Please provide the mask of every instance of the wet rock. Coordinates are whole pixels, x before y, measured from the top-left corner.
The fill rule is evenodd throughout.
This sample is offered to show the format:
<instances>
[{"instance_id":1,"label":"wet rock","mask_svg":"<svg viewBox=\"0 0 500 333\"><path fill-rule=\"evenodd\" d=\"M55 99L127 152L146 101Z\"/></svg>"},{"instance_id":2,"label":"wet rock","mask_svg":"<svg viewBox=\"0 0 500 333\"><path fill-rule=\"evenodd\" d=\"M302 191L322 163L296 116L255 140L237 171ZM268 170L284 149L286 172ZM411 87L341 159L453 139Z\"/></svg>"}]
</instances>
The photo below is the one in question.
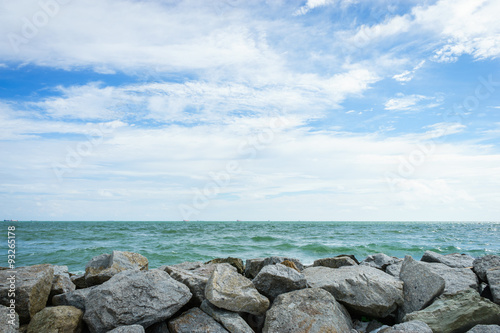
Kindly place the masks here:
<instances>
[{"instance_id":1,"label":"wet rock","mask_svg":"<svg viewBox=\"0 0 500 333\"><path fill-rule=\"evenodd\" d=\"M208 300L204 300L201 306L201 310L206 313L222 325L227 330L232 333L254 333L254 332L241 316L237 313L219 308L210 303Z\"/></svg>"},{"instance_id":2,"label":"wet rock","mask_svg":"<svg viewBox=\"0 0 500 333\"><path fill-rule=\"evenodd\" d=\"M95 257L85 266L85 280L87 286L91 286L101 284L120 272L127 270L148 270L148 259L141 255L136 253L121 251L113 251L112 254L103 254Z\"/></svg>"},{"instance_id":3,"label":"wet rock","mask_svg":"<svg viewBox=\"0 0 500 333\"><path fill-rule=\"evenodd\" d=\"M411 321L404 323L398 324L394 326L387 328L382 329L377 332L382 333L433 333L432 329L425 323L421 321L417 320L413 320L415 321Z\"/></svg>"},{"instance_id":4,"label":"wet rock","mask_svg":"<svg viewBox=\"0 0 500 333\"><path fill-rule=\"evenodd\" d=\"M236 312L247 312L256 315L265 313L269 306L269 300L259 293L251 281L238 273L233 267L226 264L220 264L216 266L207 284L205 292L205 297L214 305L220 308Z\"/></svg>"},{"instance_id":5,"label":"wet rock","mask_svg":"<svg viewBox=\"0 0 500 333\"><path fill-rule=\"evenodd\" d=\"M388 266L402 261L402 259L395 257L391 257L383 253L378 253L376 254L367 256L366 259L361 262L360 265L364 265L376 268L385 271L386 267Z\"/></svg>"},{"instance_id":6,"label":"wet rock","mask_svg":"<svg viewBox=\"0 0 500 333\"><path fill-rule=\"evenodd\" d=\"M500 326L498 325L476 325L470 330L466 332L468 333L500 333Z\"/></svg>"},{"instance_id":7,"label":"wet rock","mask_svg":"<svg viewBox=\"0 0 500 333\"><path fill-rule=\"evenodd\" d=\"M77 288L72 281L69 275L68 268L67 266L58 266L54 265L53 267L54 271L54 275L50 294L49 295L49 300L51 300L53 296L73 291Z\"/></svg>"},{"instance_id":8,"label":"wet rock","mask_svg":"<svg viewBox=\"0 0 500 333\"><path fill-rule=\"evenodd\" d=\"M277 297L271 309L267 312L263 332L268 333L281 332L298 333L307 332L311 333L330 332L350 332L352 326L351 319L341 310L341 306L330 293L320 288L309 288L282 294Z\"/></svg>"},{"instance_id":9,"label":"wet rock","mask_svg":"<svg viewBox=\"0 0 500 333\"><path fill-rule=\"evenodd\" d=\"M106 282L92 290L88 295L85 302L85 312L84 319L92 332L105 332L116 327L137 324L146 327L169 318L184 306L190 299L192 295L187 286L171 278L166 272L154 269L150 271L136 271L130 270L119 273Z\"/></svg>"},{"instance_id":10,"label":"wet rock","mask_svg":"<svg viewBox=\"0 0 500 333\"><path fill-rule=\"evenodd\" d=\"M112 330L107 332L108 333L145 333L145 330L143 326L139 325L130 325L126 326L121 326L116 328Z\"/></svg>"},{"instance_id":11,"label":"wet rock","mask_svg":"<svg viewBox=\"0 0 500 333\"><path fill-rule=\"evenodd\" d=\"M442 255L438 253L431 251L426 251L420 261L428 262L432 262L441 263L446 265L450 267L459 268L468 268L473 266L474 257L470 256L470 255L454 253L455 254Z\"/></svg>"},{"instance_id":12,"label":"wet rock","mask_svg":"<svg viewBox=\"0 0 500 333\"><path fill-rule=\"evenodd\" d=\"M58 295L55 295L52 299L52 304L57 306L62 305L66 305L73 306L82 310L85 311L85 301L88 295L91 291L97 287L97 286L87 288L83 289L78 289L74 291Z\"/></svg>"},{"instance_id":13,"label":"wet rock","mask_svg":"<svg viewBox=\"0 0 500 333\"><path fill-rule=\"evenodd\" d=\"M80 289L87 288L87 286L85 280L85 274L77 274L79 275L74 275L70 277L71 280L76 287L76 289Z\"/></svg>"},{"instance_id":14,"label":"wet rock","mask_svg":"<svg viewBox=\"0 0 500 333\"><path fill-rule=\"evenodd\" d=\"M492 297L494 303L500 304L500 267L497 269L491 269L487 271L487 278L490 290Z\"/></svg>"},{"instance_id":15,"label":"wet rock","mask_svg":"<svg viewBox=\"0 0 500 333\"><path fill-rule=\"evenodd\" d=\"M199 309L195 307L191 309L184 313L179 317L170 321L168 325L169 329L172 333L208 333L206 332L215 333L224 333L228 332L224 327L204 312Z\"/></svg>"},{"instance_id":16,"label":"wet rock","mask_svg":"<svg viewBox=\"0 0 500 333\"><path fill-rule=\"evenodd\" d=\"M307 287L307 282L304 275L291 268L280 264L270 265L264 267L255 278L252 282L260 293L267 297L272 301L279 295L288 292L305 288Z\"/></svg>"},{"instance_id":17,"label":"wet rock","mask_svg":"<svg viewBox=\"0 0 500 333\"><path fill-rule=\"evenodd\" d=\"M205 263L206 264L216 264L227 263L231 265L236 268L238 273L240 274L244 274L245 270L245 268L242 259L238 258L229 257L227 258L220 258L214 259Z\"/></svg>"},{"instance_id":18,"label":"wet rock","mask_svg":"<svg viewBox=\"0 0 500 333\"><path fill-rule=\"evenodd\" d=\"M71 306L58 306L54 307L45 308L33 316L32 320L29 322L27 333L57 333L61 332L78 333L82 331L82 323L83 311Z\"/></svg>"},{"instance_id":19,"label":"wet rock","mask_svg":"<svg viewBox=\"0 0 500 333\"><path fill-rule=\"evenodd\" d=\"M487 255L482 257L481 257L474 260L473 265L473 269L481 281L486 282L487 282L487 279L486 274L488 270L496 267L500 267L500 256L496 255Z\"/></svg>"},{"instance_id":20,"label":"wet rock","mask_svg":"<svg viewBox=\"0 0 500 333\"><path fill-rule=\"evenodd\" d=\"M2 323L2 325L0 325L0 333L17 333L19 328L19 317L15 310L2 305L0 305L0 316Z\"/></svg>"},{"instance_id":21,"label":"wet rock","mask_svg":"<svg viewBox=\"0 0 500 333\"><path fill-rule=\"evenodd\" d=\"M470 289L478 290L478 279L475 273L469 268L453 268L443 264L437 263L424 263L429 270L443 278L445 282L445 288L443 292L445 294L452 294L462 290Z\"/></svg>"},{"instance_id":22,"label":"wet rock","mask_svg":"<svg viewBox=\"0 0 500 333\"><path fill-rule=\"evenodd\" d=\"M354 266L358 265L353 259L347 256L342 256L340 257L325 258L319 259L314 261L313 265L314 267L319 266L327 267L332 268L338 268L344 266Z\"/></svg>"}]
</instances>

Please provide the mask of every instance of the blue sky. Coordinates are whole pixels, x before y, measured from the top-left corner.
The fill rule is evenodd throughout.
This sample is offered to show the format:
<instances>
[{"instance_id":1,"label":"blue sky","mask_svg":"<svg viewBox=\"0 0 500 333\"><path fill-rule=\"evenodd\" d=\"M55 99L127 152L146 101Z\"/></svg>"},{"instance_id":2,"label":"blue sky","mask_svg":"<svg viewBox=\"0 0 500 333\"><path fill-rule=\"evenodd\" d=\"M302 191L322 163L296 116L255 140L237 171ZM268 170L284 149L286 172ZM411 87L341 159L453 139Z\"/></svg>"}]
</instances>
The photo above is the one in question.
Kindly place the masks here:
<instances>
[{"instance_id":1,"label":"blue sky","mask_svg":"<svg viewBox=\"0 0 500 333\"><path fill-rule=\"evenodd\" d=\"M0 214L5 219L36 220L431 220L498 221L500 214L500 42L499 1L475 0L402 1L376 0L241 1L237 0L195 1L105 1L37 0L0 3Z\"/></svg>"}]
</instances>

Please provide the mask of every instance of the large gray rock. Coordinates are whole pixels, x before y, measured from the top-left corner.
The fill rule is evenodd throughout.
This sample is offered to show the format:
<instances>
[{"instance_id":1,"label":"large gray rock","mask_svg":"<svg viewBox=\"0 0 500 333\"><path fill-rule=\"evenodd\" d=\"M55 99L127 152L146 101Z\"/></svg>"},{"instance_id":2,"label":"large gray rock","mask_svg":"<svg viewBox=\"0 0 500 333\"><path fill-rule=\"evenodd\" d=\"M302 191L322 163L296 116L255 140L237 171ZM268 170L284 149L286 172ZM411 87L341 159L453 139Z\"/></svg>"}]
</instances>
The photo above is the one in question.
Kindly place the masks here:
<instances>
[{"instance_id":1,"label":"large gray rock","mask_svg":"<svg viewBox=\"0 0 500 333\"><path fill-rule=\"evenodd\" d=\"M426 308L406 315L404 321L420 320L428 324L433 331L442 333L465 332L478 324L496 324L500 322L500 306L484 298L480 297L477 291L470 289L451 295L442 295Z\"/></svg>"},{"instance_id":2,"label":"large gray rock","mask_svg":"<svg viewBox=\"0 0 500 333\"><path fill-rule=\"evenodd\" d=\"M487 271L487 278L493 300L495 303L500 304L500 267L497 269L491 269Z\"/></svg>"},{"instance_id":3,"label":"large gray rock","mask_svg":"<svg viewBox=\"0 0 500 333\"><path fill-rule=\"evenodd\" d=\"M404 261L401 261L390 265L385 268L385 272L390 275L395 276L393 277L399 278L400 273L403 262Z\"/></svg>"},{"instance_id":4,"label":"large gray rock","mask_svg":"<svg viewBox=\"0 0 500 333\"><path fill-rule=\"evenodd\" d=\"M27 333L57 333L61 332L80 333L82 329L82 323L83 311L71 306L58 306L54 307L49 307L45 308L33 316L33 317L28 326Z\"/></svg>"},{"instance_id":5,"label":"large gray rock","mask_svg":"<svg viewBox=\"0 0 500 333\"><path fill-rule=\"evenodd\" d=\"M87 287L85 280L85 274L80 274L76 275L70 276L70 278L72 282L76 287L78 289L88 288Z\"/></svg>"},{"instance_id":6,"label":"large gray rock","mask_svg":"<svg viewBox=\"0 0 500 333\"><path fill-rule=\"evenodd\" d=\"M475 273L469 268L453 268L443 264L439 263L424 263L429 270L443 278L445 282L445 288L443 292L445 294L452 294L462 290L466 290L470 288L478 291L478 279Z\"/></svg>"},{"instance_id":7,"label":"large gray rock","mask_svg":"<svg viewBox=\"0 0 500 333\"><path fill-rule=\"evenodd\" d=\"M271 257L265 258L262 263L262 265L261 269L266 266L268 265L272 265L276 264L281 263L284 261L290 261L294 263L298 269L300 271L301 271L305 268L303 264L299 260L294 258L284 257L273 256Z\"/></svg>"},{"instance_id":8,"label":"large gray rock","mask_svg":"<svg viewBox=\"0 0 500 333\"><path fill-rule=\"evenodd\" d=\"M358 265L351 257L347 256L341 256L339 257L323 258L314 261L313 266L322 266L332 268L338 268L344 266L354 266Z\"/></svg>"},{"instance_id":9,"label":"large gray rock","mask_svg":"<svg viewBox=\"0 0 500 333\"><path fill-rule=\"evenodd\" d=\"M204 264L220 264L225 263L229 264L237 269L238 273L243 274L244 274L245 270L245 268L242 259L238 258L230 257L226 257L228 258L217 258L209 261Z\"/></svg>"},{"instance_id":10,"label":"large gray rock","mask_svg":"<svg viewBox=\"0 0 500 333\"><path fill-rule=\"evenodd\" d=\"M168 266L164 269L171 277L187 286L193 295L191 301L194 306L198 306L202 303L205 298L205 290L209 277L197 274L196 270L186 270L178 268L172 266Z\"/></svg>"},{"instance_id":11,"label":"large gray rock","mask_svg":"<svg viewBox=\"0 0 500 333\"><path fill-rule=\"evenodd\" d=\"M69 275L68 268L67 266L60 266L54 265L53 267L54 271L54 275L51 290L49 297L49 300L51 300L53 296L73 291L77 288L72 281Z\"/></svg>"},{"instance_id":12,"label":"large gray rock","mask_svg":"<svg viewBox=\"0 0 500 333\"><path fill-rule=\"evenodd\" d=\"M91 291L86 298L84 319L91 331L96 333L105 332L116 327L137 324L146 327L152 324L169 318L191 299L192 295L188 287L170 277L166 272L158 270L144 271L137 271L129 270L117 274L109 280Z\"/></svg>"},{"instance_id":13,"label":"large gray rock","mask_svg":"<svg viewBox=\"0 0 500 333\"><path fill-rule=\"evenodd\" d=\"M487 279L486 274L488 270L493 268L500 267L500 256L496 255L488 255L481 257L474 260L473 265L473 270L482 281L487 282Z\"/></svg>"},{"instance_id":14,"label":"large gray rock","mask_svg":"<svg viewBox=\"0 0 500 333\"><path fill-rule=\"evenodd\" d=\"M248 278L252 279L256 277L260 270L262 269L263 265L264 258L258 258L256 259L248 259L246 260L245 269L245 273L244 275Z\"/></svg>"},{"instance_id":15,"label":"large gray rock","mask_svg":"<svg viewBox=\"0 0 500 333\"><path fill-rule=\"evenodd\" d=\"M360 265L364 265L376 268L385 271L386 267L388 266L402 261L402 259L396 257L392 257L387 255L383 253L378 253L376 254L367 256L360 264Z\"/></svg>"},{"instance_id":16,"label":"large gray rock","mask_svg":"<svg viewBox=\"0 0 500 333\"><path fill-rule=\"evenodd\" d=\"M126 326L121 326L116 328L112 330L107 332L108 333L145 333L145 330L143 326L139 325L130 325Z\"/></svg>"},{"instance_id":17,"label":"large gray rock","mask_svg":"<svg viewBox=\"0 0 500 333\"><path fill-rule=\"evenodd\" d=\"M441 263L446 265L450 267L459 268L469 268L473 266L474 257L470 256L470 255L454 253L455 254L442 255L438 253L431 251L425 251L424 255L422 256L421 261L428 262L432 262Z\"/></svg>"},{"instance_id":18,"label":"large gray rock","mask_svg":"<svg viewBox=\"0 0 500 333\"><path fill-rule=\"evenodd\" d=\"M254 332L241 316L237 313L219 308L210 303L208 300L204 300L201 306L201 310L206 313L218 322L223 325L225 329L232 333L254 333Z\"/></svg>"},{"instance_id":19,"label":"large gray rock","mask_svg":"<svg viewBox=\"0 0 500 333\"><path fill-rule=\"evenodd\" d=\"M195 307L182 314L181 316L170 321L168 325L169 329L172 333L208 333L206 332L215 333L227 333L228 331L221 325L211 317L204 312L199 309Z\"/></svg>"},{"instance_id":20,"label":"large gray rock","mask_svg":"<svg viewBox=\"0 0 500 333\"><path fill-rule=\"evenodd\" d=\"M85 311L85 301L91 291L98 286L94 286L88 288L80 289L70 292L64 294L56 295L52 298L52 304L57 306L62 305L66 305L73 306L82 310Z\"/></svg>"},{"instance_id":21,"label":"large gray rock","mask_svg":"<svg viewBox=\"0 0 500 333\"><path fill-rule=\"evenodd\" d=\"M292 333L299 333L306 332L310 333L331 332L350 332L352 325L350 318L346 312L342 311L342 307L331 294L320 288L309 288L282 294L277 297L270 310L268 310L263 330L263 333L285 332Z\"/></svg>"},{"instance_id":22,"label":"large gray rock","mask_svg":"<svg viewBox=\"0 0 500 333\"><path fill-rule=\"evenodd\" d=\"M203 262L199 261L197 262L185 262L173 265L166 266L168 267L172 267L187 270L194 270L201 267L205 265ZM159 269L161 269L160 267Z\"/></svg>"},{"instance_id":23,"label":"large gray rock","mask_svg":"<svg viewBox=\"0 0 500 333\"><path fill-rule=\"evenodd\" d=\"M2 325L0 325L0 333L17 333L19 328L19 317L18 315L12 307L12 309L2 305L0 305L0 316L2 323Z\"/></svg>"},{"instance_id":24,"label":"large gray rock","mask_svg":"<svg viewBox=\"0 0 500 333\"><path fill-rule=\"evenodd\" d=\"M252 282L260 293L273 300L280 294L296 290L302 289L307 287L307 282L304 275L289 267L279 264L274 265L269 265L264 267L255 278Z\"/></svg>"},{"instance_id":25,"label":"large gray rock","mask_svg":"<svg viewBox=\"0 0 500 333\"><path fill-rule=\"evenodd\" d=\"M280 257L275 256L262 259L250 259L246 260L245 276L251 279L255 278L263 267L270 265L273 265L281 263L285 261L289 261L294 264L298 271L302 271L305 267L298 259L285 257Z\"/></svg>"},{"instance_id":26,"label":"large gray rock","mask_svg":"<svg viewBox=\"0 0 500 333\"><path fill-rule=\"evenodd\" d=\"M385 273L378 269L372 267L358 265L360 266L346 266L336 269L324 267L313 267L305 269L303 272L309 285L313 287L323 288L332 294L336 300L343 304L349 309L357 313L377 318L382 318L387 316L403 303L403 282L390 275Z\"/></svg>"},{"instance_id":27,"label":"large gray rock","mask_svg":"<svg viewBox=\"0 0 500 333\"><path fill-rule=\"evenodd\" d=\"M500 326L498 325L476 325L470 330L466 332L468 333L500 333Z\"/></svg>"},{"instance_id":28,"label":"large gray rock","mask_svg":"<svg viewBox=\"0 0 500 333\"><path fill-rule=\"evenodd\" d=\"M16 268L15 279L15 291L16 311L19 316L20 324L28 323L33 316L45 307L51 290L54 271L52 265L46 264L42 265L36 265ZM0 304L9 306L11 298L8 296L11 283L7 280L12 276L11 270L0 270Z\"/></svg>"},{"instance_id":29,"label":"large gray rock","mask_svg":"<svg viewBox=\"0 0 500 333\"><path fill-rule=\"evenodd\" d=\"M406 256L402 265L400 274L400 278L404 283L403 289L404 301L403 305L400 307L399 318L402 319L405 314L420 310L429 304L444 291L445 286L445 282L443 278L429 270L426 264L416 261L410 256Z\"/></svg>"},{"instance_id":30,"label":"large gray rock","mask_svg":"<svg viewBox=\"0 0 500 333\"><path fill-rule=\"evenodd\" d=\"M380 333L433 333L432 329L425 323L421 321L415 320L416 321L411 321L404 323L398 324L394 326L387 328L382 329L377 332Z\"/></svg>"},{"instance_id":31,"label":"large gray rock","mask_svg":"<svg viewBox=\"0 0 500 333\"><path fill-rule=\"evenodd\" d=\"M253 284L252 281L237 273L235 269L227 264L219 264L216 267L207 284L205 292L205 296L211 303L220 308L236 312L245 312L257 315L264 314L269 306L269 300L264 296L259 293Z\"/></svg>"},{"instance_id":32,"label":"large gray rock","mask_svg":"<svg viewBox=\"0 0 500 333\"><path fill-rule=\"evenodd\" d=\"M148 270L148 259L141 255L136 253L121 251L113 251L112 254L103 254L95 257L85 266L85 281L87 286L91 286L101 284L120 272L127 270Z\"/></svg>"}]
</instances>

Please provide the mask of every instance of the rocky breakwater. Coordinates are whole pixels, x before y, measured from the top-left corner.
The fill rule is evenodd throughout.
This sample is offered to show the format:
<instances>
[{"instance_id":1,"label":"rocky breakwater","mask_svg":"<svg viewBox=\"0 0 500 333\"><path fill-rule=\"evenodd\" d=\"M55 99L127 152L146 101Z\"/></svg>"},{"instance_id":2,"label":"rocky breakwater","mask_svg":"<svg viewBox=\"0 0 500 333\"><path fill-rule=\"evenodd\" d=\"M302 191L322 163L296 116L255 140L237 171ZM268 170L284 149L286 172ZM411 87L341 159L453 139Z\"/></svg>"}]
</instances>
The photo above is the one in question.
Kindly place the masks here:
<instances>
[{"instance_id":1,"label":"rocky breakwater","mask_svg":"<svg viewBox=\"0 0 500 333\"><path fill-rule=\"evenodd\" d=\"M68 273L67 267L47 264L16 268L16 305L14 313L7 297L10 286L7 282L9 271L5 269L0 270L0 332L54 333L58 332L123 333L143 332L147 333L222 332L242 333L261 332L269 333L294 332L397 333L500 332L500 256L490 255L478 258L458 254L444 255L426 251L419 262L411 257L395 258L380 253L371 255L361 261L349 254L315 260L314 265L306 266L295 258L275 257L243 260L236 258L218 258L208 262L191 262L148 269L148 259L137 253L114 251L91 259L87 265L85 274L79 276Z\"/></svg>"}]
</instances>

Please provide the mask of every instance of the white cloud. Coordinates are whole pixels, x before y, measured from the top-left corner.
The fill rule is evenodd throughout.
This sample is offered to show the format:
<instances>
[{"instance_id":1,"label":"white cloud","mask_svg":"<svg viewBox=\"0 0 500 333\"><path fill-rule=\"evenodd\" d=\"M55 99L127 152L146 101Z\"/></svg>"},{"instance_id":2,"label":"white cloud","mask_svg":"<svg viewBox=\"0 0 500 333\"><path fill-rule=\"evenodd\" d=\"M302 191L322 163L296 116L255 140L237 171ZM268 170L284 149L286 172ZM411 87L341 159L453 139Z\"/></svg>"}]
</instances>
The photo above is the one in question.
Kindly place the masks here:
<instances>
[{"instance_id":1,"label":"white cloud","mask_svg":"<svg viewBox=\"0 0 500 333\"><path fill-rule=\"evenodd\" d=\"M428 99L428 97L421 95L417 95L415 94L406 96L401 93L398 97L392 98L388 100L385 104L385 110L414 110L416 106L420 101Z\"/></svg>"},{"instance_id":2,"label":"white cloud","mask_svg":"<svg viewBox=\"0 0 500 333\"><path fill-rule=\"evenodd\" d=\"M357 3L357 0L307 0L306 4L295 11L293 15L295 16L308 14L307 13L314 8L331 5L334 5L339 2L342 7L346 7L353 4Z\"/></svg>"},{"instance_id":3,"label":"white cloud","mask_svg":"<svg viewBox=\"0 0 500 333\"><path fill-rule=\"evenodd\" d=\"M404 83L408 82L412 80L414 76L416 71L421 68L425 64L425 60L423 60L418 64L411 70L407 70L400 74L394 75L393 78L394 79L399 82Z\"/></svg>"}]
</instances>

